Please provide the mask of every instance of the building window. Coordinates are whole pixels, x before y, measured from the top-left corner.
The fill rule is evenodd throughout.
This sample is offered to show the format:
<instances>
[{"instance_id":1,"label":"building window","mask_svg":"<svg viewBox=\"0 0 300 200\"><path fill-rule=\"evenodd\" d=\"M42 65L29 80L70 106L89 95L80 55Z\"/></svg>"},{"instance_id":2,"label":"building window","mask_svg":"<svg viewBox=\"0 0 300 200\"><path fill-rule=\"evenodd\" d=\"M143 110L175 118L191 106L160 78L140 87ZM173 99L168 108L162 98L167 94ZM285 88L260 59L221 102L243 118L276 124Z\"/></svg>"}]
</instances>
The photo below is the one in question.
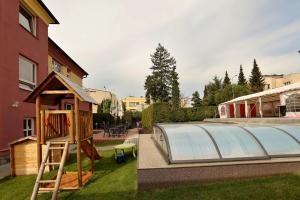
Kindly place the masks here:
<instances>
[{"instance_id":1,"label":"building window","mask_svg":"<svg viewBox=\"0 0 300 200\"><path fill-rule=\"evenodd\" d=\"M286 99L286 111L289 112L300 112L300 94L294 94L290 96Z\"/></svg>"},{"instance_id":2,"label":"building window","mask_svg":"<svg viewBox=\"0 0 300 200\"><path fill-rule=\"evenodd\" d=\"M289 81L288 81L284 83L284 85L288 85L292 83Z\"/></svg>"},{"instance_id":3,"label":"building window","mask_svg":"<svg viewBox=\"0 0 300 200\"><path fill-rule=\"evenodd\" d=\"M35 135L34 134L34 120L31 118L25 118L23 121L23 129L24 137L29 136Z\"/></svg>"},{"instance_id":4,"label":"building window","mask_svg":"<svg viewBox=\"0 0 300 200\"><path fill-rule=\"evenodd\" d=\"M35 35L35 18L31 13L21 6L19 8L19 25L20 23L23 27L34 35Z\"/></svg>"},{"instance_id":5,"label":"building window","mask_svg":"<svg viewBox=\"0 0 300 200\"><path fill-rule=\"evenodd\" d=\"M136 106L135 102L129 102L129 107L135 107Z\"/></svg>"},{"instance_id":6,"label":"building window","mask_svg":"<svg viewBox=\"0 0 300 200\"><path fill-rule=\"evenodd\" d=\"M53 59L52 60L52 64L53 68L52 66L53 71L59 72L60 74L61 70L61 64L60 63Z\"/></svg>"},{"instance_id":7,"label":"building window","mask_svg":"<svg viewBox=\"0 0 300 200\"><path fill-rule=\"evenodd\" d=\"M21 56L19 56L19 87L23 89L29 90L33 90L35 88L36 84L36 64L25 58Z\"/></svg>"},{"instance_id":8,"label":"building window","mask_svg":"<svg viewBox=\"0 0 300 200\"><path fill-rule=\"evenodd\" d=\"M72 110L73 107L72 104L65 104L65 110Z\"/></svg>"}]
</instances>

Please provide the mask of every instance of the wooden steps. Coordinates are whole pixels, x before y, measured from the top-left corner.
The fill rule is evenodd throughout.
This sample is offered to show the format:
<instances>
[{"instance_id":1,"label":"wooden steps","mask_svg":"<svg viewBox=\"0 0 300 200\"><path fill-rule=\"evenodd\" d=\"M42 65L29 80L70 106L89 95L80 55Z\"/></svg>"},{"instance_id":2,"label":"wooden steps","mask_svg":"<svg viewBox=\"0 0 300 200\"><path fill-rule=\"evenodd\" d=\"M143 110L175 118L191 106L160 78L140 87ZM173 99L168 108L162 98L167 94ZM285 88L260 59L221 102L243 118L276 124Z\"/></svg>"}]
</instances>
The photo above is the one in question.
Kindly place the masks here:
<instances>
[{"instance_id":1,"label":"wooden steps","mask_svg":"<svg viewBox=\"0 0 300 200\"><path fill-rule=\"evenodd\" d=\"M57 181L55 180L40 180L39 183L55 183Z\"/></svg>"},{"instance_id":2,"label":"wooden steps","mask_svg":"<svg viewBox=\"0 0 300 200\"><path fill-rule=\"evenodd\" d=\"M101 156L99 155L97 150L96 149L93 144L91 144L86 140L85 140L81 142L81 148L86 155L90 158L92 158L94 155L94 160L100 160L101 158Z\"/></svg>"},{"instance_id":3,"label":"wooden steps","mask_svg":"<svg viewBox=\"0 0 300 200\"><path fill-rule=\"evenodd\" d=\"M45 165L60 165L60 163L45 163Z\"/></svg>"},{"instance_id":4,"label":"wooden steps","mask_svg":"<svg viewBox=\"0 0 300 200\"><path fill-rule=\"evenodd\" d=\"M31 200L35 200L37 196L38 193L47 192L53 192L52 194L52 198L50 199L54 200L56 199L60 184L66 159L68 150L68 145L69 145L68 141L63 141L65 142L47 142L47 146L45 155L41 164L38 174L34 187L31 198ZM59 167L57 175L55 180L41 180L45 170L45 167L50 165L51 166L55 165L59 165ZM49 155L51 150L55 150L57 149L62 149L63 151L60 163L55 163L57 162L52 163L48 161L49 159ZM50 183L54 183L54 187L50 187L50 188L43 186L45 187L40 187L42 183L43 184L48 184ZM58 145L56 144L65 145L62 147L57 147L51 145Z\"/></svg>"}]
</instances>

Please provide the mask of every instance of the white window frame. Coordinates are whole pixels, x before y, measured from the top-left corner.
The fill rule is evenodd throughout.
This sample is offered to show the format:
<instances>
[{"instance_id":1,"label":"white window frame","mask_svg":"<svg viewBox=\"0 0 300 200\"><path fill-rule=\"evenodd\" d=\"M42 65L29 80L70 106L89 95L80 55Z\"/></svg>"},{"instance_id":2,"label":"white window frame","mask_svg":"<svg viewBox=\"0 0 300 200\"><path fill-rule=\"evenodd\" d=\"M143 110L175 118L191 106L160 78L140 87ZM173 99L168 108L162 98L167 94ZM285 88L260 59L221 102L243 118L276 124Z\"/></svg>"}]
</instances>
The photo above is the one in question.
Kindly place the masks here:
<instances>
[{"instance_id":1,"label":"white window frame","mask_svg":"<svg viewBox=\"0 0 300 200\"><path fill-rule=\"evenodd\" d=\"M37 77L37 65L35 63L21 55L19 55L19 59L22 59L32 64L33 64L34 68L33 70L34 70L33 74L34 78L34 82L28 81L30 80L25 80L19 77L19 88L30 91L34 91L32 90L36 87ZM19 71L20 69L20 64L19 66Z\"/></svg>"},{"instance_id":2,"label":"white window frame","mask_svg":"<svg viewBox=\"0 0 300 200\"><path fill-rule=\"evenodd\" d=\"M34 128L35 124L34 123L34 119L32 118L24 118L23 121L23 131L24 137L31 136L35 135ZM28 124L29 120L31 123L31 128L29 128ZM24 129L24 121L26 121L25 124L26 122L26 126ZM28 132L31 131L31 135L28 135Z\"/></svg>"},{"instance_id":3,"label":"white window frame","mask_svg":"<svg viewBox=\"0 0 300 200\"><path fill-rule=\"evenodd\" d=\"M22 15L20 12L21 7L26 13L27 14L31 17L32 30L29 30L20 23L20 19L19 22L19 24L26 30L31 33L35 36L36 36L36 17L27 9L21 4L20 3L19 10L19 16L20 14ZM25 15L24 17L26 18Z\"/></svg>"}]
</instances>

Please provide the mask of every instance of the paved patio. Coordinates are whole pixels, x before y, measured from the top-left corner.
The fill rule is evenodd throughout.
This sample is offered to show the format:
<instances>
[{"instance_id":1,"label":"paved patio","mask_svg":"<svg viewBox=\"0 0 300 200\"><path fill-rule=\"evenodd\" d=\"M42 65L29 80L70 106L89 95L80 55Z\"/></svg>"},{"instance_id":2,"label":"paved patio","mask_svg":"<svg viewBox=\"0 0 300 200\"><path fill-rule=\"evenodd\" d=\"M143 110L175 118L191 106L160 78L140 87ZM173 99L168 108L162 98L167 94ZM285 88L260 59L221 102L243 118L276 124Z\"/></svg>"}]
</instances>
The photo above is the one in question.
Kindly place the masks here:
<instances>
[{"instance_id":1,"label":"paved patio","mask_svg":"<svg viewBox=\"0 0 300 200\"><path fill-rule=\"evenodd\" d=\"M133 128L128 130L128 134L127 134L123 136L119 136L111 137L113 136L109 137L106 133L106 135L104 135L104 131L102 130L94 130L94 135L93 135L95 143L96 142L103 141L118 140L122 140L122 139L124 140L128 138L135 137L137 134L138 136L138 130L137 128Z\"/></svg>"},{"instance_id":2,"label":"paved patio","mask_svg":"<svg viewBox=\"0 0 300 200\"><path fill-rule=\"evenodd\" d=\"M8 164L0 165L0 180L4 178L5 177L10 175L10 163L6 163Z\"/></svg>"}]
</instances>

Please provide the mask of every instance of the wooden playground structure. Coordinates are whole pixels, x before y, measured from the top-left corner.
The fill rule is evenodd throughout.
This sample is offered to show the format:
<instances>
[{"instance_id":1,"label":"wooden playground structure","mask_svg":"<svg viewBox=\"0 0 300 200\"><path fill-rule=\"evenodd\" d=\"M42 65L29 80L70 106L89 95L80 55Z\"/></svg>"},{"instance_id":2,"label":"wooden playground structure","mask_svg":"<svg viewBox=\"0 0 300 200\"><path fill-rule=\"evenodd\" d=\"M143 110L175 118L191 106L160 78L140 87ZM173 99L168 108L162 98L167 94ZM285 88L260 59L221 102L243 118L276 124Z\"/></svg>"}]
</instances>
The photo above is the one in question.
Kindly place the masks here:
<instances>
[{"instance_id":1,"label":"wooden playground structure","mask_svg":"<svg viewBox=\"0 0 300 200\"><path fill-rule=\"evenodd\" d=\"M39 171L32 195L31 199L36 199L38 192L51 191L53 192L52 199L56 199L57 194L59 190L72 189L78 189L83 185L82 176L81 150L91 159L91 173L94 169L94 160L101 158L94 146L93 138L92 117L92 104L97 104L80 86L58 73L52 71L40 85L36 87L32 93L24 101L36 104L36 128L37 160L37 164ZM62 171L67 157L69 144L76 144L77 170L77 182L76 186L69 186L65 184L64 187L59 187L63 176L69 174ZM46 166L49 166L50 171L55 165L59 166L58 173L55 180L41 180ZM51 158L51 151L61 151L61 158L60 162L54 162ZM74 102L73 110L64 110L62 105L65 100ZM47 144L46 152L42 152L42 145L44 145ZM46 184L52 184L52 187L42 187ZM86 110L79 110L82 106ZM74 178L74 173L72 175Z\"/></svg>"}]
</instances>

